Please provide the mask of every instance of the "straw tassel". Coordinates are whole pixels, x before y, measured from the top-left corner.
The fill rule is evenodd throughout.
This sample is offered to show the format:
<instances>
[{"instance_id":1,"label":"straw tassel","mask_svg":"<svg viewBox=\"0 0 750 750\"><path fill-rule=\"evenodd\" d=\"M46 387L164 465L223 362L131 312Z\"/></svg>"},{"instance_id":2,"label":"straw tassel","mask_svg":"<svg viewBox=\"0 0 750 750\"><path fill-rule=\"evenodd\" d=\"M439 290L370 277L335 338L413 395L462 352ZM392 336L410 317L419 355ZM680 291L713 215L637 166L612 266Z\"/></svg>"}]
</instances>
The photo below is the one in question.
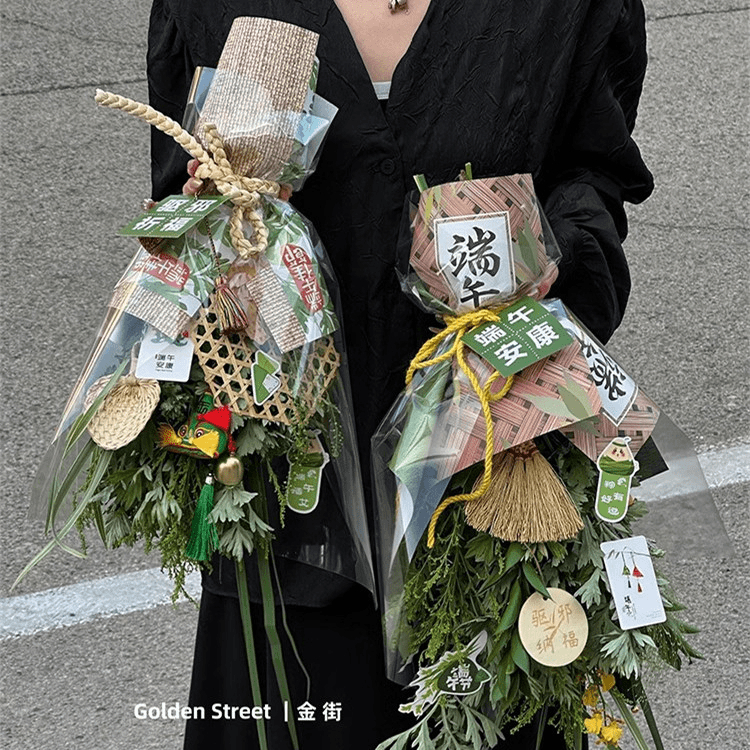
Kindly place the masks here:
<instances>
[{"instance_id":1,"label":"straw tassel","mask_svg":"<svg viewBox=\"0 0 750 750\"><path fill-rule=\"evenodd\" d=\"M222 333L225 334L243 331L248 325L248 318L239 300L233 290L229 287L225 276L221 275L216 280L216 285L214 301L214 307Z\"/></svg>"},{"instance_id":2,"label":"straw tassel","mask_svg":"<svg viewBox=\"0 0 750 750\"><path fill-rule=\"evenodd\" d=\"M192 560L201 561L208 561L211 555L218 547L218 533L216 527L208 518L213 506L214 491L213 484L213 475L209 474L201 491L193 517L190 538L186 550L186 556Z\"/></svg>"},{"instance_id":3,"label":"straw tassel","mask_svg":"<svg viewBox=\"0 0 750 750\"><path fill-rule=\"evenodd\" d=\"M530 543L568 539L577 535L583 528L582 519L563 483L531 440L495 456L490 486L482 496L465 504L466 521L478 531L486 531L500 539Z\"/></svg>"}]
</instances>

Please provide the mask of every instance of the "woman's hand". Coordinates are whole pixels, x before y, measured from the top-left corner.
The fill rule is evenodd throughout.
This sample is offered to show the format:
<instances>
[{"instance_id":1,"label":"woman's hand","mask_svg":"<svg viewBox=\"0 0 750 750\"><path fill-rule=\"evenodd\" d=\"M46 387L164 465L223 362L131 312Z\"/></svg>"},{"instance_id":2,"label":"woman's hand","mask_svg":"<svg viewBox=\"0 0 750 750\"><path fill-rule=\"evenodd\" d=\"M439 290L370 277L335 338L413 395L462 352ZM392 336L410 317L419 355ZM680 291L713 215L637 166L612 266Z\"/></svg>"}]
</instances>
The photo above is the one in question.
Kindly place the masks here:
<instances>
[{"instance_id":1,"label":"woman's hand","mask_svg":"<svg viewBox=\"0 0 750 750\"><path fill-rule=\"evenodd\" d=\"M182 188L182 193L186 195L195 195L199 192L203 185L203 181L195 177L195 172L200 164L200 162L196 159L191 159L187 164L187 169L189 177L188 179Z\"/></svg>"},{"instance_id":2,"label":"woman's hand","mask_svg":"<svg viewBox=\"0 0 750 750\"><path fill-rule=\"evenodd\" d=\"M196 178L195 173L200 163L197 159L191 159L187 164L187 169L189 177L182 188L182 193L186 195L197 195L203 187L203 180ZM278 198L287 202L292 194L292 187L287 184L281 184Z\"/></svg>"}]
</instances>

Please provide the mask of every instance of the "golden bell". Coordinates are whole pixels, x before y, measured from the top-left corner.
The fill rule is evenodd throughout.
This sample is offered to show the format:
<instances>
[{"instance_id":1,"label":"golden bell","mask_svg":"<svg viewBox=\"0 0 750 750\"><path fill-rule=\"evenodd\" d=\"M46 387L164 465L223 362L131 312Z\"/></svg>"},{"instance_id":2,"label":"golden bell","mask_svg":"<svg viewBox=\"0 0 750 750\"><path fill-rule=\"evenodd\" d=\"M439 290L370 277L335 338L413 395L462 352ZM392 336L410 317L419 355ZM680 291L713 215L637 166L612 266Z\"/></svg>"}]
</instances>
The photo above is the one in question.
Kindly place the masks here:
<instances>
[{"instance_id":1,"label":"golden bell","mask_svg":"<svg viewBox=\"0 0 750 750\"><path fill-rule=\"evenodd\" d=\"M231 487L240 484L242 480L244 471L242 461L232 453L230 455L222 459L217 463L215 473L218 480L221 484Z\"/></svg>"}]
</instances>

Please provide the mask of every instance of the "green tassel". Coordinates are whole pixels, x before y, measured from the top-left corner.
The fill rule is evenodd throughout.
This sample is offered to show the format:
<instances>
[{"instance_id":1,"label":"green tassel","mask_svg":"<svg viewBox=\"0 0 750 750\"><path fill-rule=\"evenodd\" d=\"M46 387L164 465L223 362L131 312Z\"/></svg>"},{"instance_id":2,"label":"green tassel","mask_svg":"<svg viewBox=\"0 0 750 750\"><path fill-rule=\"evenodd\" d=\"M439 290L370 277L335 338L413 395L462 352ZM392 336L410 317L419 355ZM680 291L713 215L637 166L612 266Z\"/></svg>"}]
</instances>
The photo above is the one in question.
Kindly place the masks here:
<instances>
[{"instance_id":1,"label":"green tassel","mask_svg":"<svg viewBox=\"0 0 750 750\"><path fill-rule=\"evenodd\" d=\"M214 484L213 474L209 474L201 491L193 517L190 538L186 550L186 557L198 561L208 561L211 555L218 547L218 533L214 524L207 518L213 508Z\"/></svg>"}]
</instances>

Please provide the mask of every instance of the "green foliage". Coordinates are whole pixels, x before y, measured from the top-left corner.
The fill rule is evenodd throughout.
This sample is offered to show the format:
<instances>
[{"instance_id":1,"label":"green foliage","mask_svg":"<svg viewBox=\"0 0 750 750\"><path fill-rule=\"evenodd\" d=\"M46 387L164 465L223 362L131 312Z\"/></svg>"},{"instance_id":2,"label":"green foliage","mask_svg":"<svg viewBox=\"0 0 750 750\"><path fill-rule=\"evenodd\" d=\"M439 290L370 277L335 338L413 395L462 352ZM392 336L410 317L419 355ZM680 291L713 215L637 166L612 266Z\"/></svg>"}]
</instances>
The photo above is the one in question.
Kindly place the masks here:
<instances>
[{"instance_id":1,"label":"green foliage","mask_svg":"<svg viewBox=\"0 0 750 750\"><path fill-rule=\"evenodd\" d=\"M582 698L586 685L597 682L599 671L614 674L618 684L639 686L644 663L661 663L679 669L684 656L691 659L699 656L684 637L695 630L676 617L681 605L676 603L665 579L658 579L667 613L667 622L638 630L621 631L612 605L600 542L631 536L631 522L645 513L645 504L635 502L623 523L605 524L594 515L593 506L598 475L593 463L570 444L548 442L542 447L564 482L584 518L584 530L574 540L528 545L503 542L466 525L461 508L454 505L443 513L437 525L435 546L429 550L424 539L417 549L406 578L399 643L406 637L409 651L424 671L445 652L458 650L483 630L488 634L488 646L476 659L494 678L468 698L441 694L424 704L413 728L382 743L377 750L453 750L493 746L500 730L511 733L545 709L548 722L562 732L569 748L579 748L585 715ZM548 668L531 659L519 641L516 625L521 605L535 590L544 594L549 586L573 591L586 610L589 623L589 638L581 657L565 667ZM448 491L453 494L469 483L462 474ZM639 691L629 691L627 709L638 701Z\"/></svg>"}]
</instances>

